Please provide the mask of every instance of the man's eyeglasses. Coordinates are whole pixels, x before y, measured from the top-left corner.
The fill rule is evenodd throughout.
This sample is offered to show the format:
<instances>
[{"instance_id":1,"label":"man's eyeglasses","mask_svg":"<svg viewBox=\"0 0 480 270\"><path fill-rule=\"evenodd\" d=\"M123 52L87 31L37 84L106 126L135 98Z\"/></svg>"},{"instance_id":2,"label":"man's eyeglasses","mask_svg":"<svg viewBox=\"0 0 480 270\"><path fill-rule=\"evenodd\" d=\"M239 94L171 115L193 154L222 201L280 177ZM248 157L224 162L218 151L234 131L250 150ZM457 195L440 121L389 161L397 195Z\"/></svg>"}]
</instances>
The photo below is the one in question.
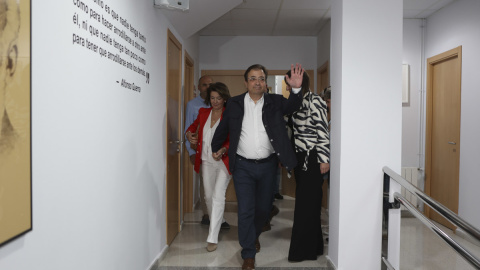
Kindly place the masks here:
<instances>
[{"instance_id":1,"label":"man's eyeglasses","mask_svg":"<svg viewBox=\"0 0 480 270\"><path fill-rule=\"evenodd\" d=\"M265 82L265 78L263 77L255 78L257 77L250 77L249 76L248 81L252 82L257 81L261 83Z\"/></svg>"}]
</instances>

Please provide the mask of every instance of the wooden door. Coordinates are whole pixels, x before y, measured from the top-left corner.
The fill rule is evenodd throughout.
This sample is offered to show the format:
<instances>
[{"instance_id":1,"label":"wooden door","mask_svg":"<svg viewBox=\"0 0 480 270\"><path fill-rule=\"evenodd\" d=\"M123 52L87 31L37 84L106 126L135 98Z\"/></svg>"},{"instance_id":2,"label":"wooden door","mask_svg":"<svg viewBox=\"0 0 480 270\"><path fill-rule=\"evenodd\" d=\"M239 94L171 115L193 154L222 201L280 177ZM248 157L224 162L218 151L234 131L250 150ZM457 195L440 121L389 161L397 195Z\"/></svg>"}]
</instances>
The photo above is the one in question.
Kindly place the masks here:
<instances>
[{"instance_id":1,"label":"wooden door","mask_svg":"<svg viewBox=\"0 0 480 270\"><path fill-rule=\"evenodd\" d=\"M454 212L458 214L460 140L461 78L461 46L451 50L435 56L428 59L427 72L427 100L426 133L426 183L426 193L433 198ZM449 223L434 210L427 208L426 213L429 218L454 230L456 227Z\"/></svg>"},{"instance_id":2,"label":"wooden door","mask_svg":"<svg viewBox=\"0 0 480 270\"><path fill-rule=\"evenodd\" d=\"M324 89L330 85L329 82L329 63L327 60L322 66L317 69L317 93L322 93Z\"/></svg>"},{"instance_id":3,"label":"wooden door","mask_svg":"<svg viewBox=\"0 0 480 270\"><path fill-rule=\"evenodd\" d=\"M167 146L166 177L167 209L167 244L171 244L180 229L180 169L181 165L180 158L180 150L182 138L181 133L180 110L181 106L181 86L182 60L181 56L182 46L172 33L168 30L167 57L167 95L166 102L167 114L166 118Z\"/></svg>"},{"instance_id":4,"label":"wooden door","mask_svg":"<svg viewBox=\"0 0 480 270\"><path fill-rule=\"evenodd\" d=\"M291 173L289 178L288 173L284 167L282 167L281 170L281 180L282 178L281 187L281 194L294 198L295 198L296 190L296 182L293 170ZM283 80L282 83L282 95L286 98L288 98L290 94L291 93L286 90L286 84ZM313 80L311 80L312 84Z\"/></svg>"},{"instance_id":5,"label":"wooden door","mask_svg":"<svg viewBox=\"0 0 480 270\"><path fill-rule=\"evenodd\" d=\"M213 82L221 82L227 85L228 88L232 97L242 94L246 91L245 81L243 76L244 72L243 70L206 70L202 72L202 76L208 75L212 78Z\"/></svg>"},{"instance_id":6,"label":"wooden door","mask_svg":"<svg viewBox=\"0 0 480 270\"><path fill-rule=\"evenodd\" d=\"M194 196L193 198L194 183L193 179L194 177L193 170L193 166L190 162L188 151L186 148L186 144L183 143L183 168L183 208L183 213L190 213L194 211ZM182 123L185 123L186 116L185 111L187 107L187 103L194 98L194 62L187 52L185 52L184 67L184 94L183 109L184 113L183 116ZM185 138L183 135L188 127L184 127L184 129L181 134L182 134L181 140L185 142Z\"/></svg>"}]
</instances>

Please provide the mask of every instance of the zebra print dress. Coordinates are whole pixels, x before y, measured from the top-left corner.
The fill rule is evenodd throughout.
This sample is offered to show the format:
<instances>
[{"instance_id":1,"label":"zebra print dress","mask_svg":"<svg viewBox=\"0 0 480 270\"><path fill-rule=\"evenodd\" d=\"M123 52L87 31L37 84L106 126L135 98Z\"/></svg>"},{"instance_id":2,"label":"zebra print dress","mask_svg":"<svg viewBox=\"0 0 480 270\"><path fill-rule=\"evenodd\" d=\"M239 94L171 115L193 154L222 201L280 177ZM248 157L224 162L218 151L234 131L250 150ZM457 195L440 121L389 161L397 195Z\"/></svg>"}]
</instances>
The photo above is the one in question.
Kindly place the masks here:
<instances>
[{"instance_id":1,"label":"zebra print dress","mask_svg":"<svg viewBox=\"0 0 480 270\"><path fill-rule=\"evenodd\" d=\"M311 150L315 149L317 154L317 159L319 163L329 163L329 157L330 153L329 148L329 135L327 113L327 107L325 101L318 95L309 91L304 95L301 108L293 114L291 118L292 122L295 148L295 152L307 152L307 154L302 169L306 171L308 163L308 158Z\"/></svg>"}]
</instances>

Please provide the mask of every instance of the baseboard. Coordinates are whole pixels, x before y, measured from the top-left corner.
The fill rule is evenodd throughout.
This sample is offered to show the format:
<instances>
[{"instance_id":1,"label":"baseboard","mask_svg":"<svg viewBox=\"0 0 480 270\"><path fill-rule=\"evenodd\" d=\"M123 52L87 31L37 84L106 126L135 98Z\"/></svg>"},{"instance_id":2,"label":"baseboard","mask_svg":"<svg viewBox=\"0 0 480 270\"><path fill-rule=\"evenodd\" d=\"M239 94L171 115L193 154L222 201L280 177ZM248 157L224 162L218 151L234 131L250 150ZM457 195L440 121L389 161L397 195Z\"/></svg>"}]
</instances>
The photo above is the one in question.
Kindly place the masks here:
<instances>
[{"instance_id":1,"label":"baseboard","mask_svg":"<svg viewBox=\"0 0 480 270\"><path fill-rule=\"evenodd\" d=\"M157 270L159 267L160 266L160 262L164 259L167 253L169 247L167 244L162 250L158 256L154 260L148 269L149 270Z\"/></svg>"},{"instance_id":2,"label":"baseboard","mask_svg":"<svg viewBox=\"0 0 480 270\"><path fill-rule=\"evenodd\" d=\"M475 245L480 247L480 241L470 235L461 229L459 228L458 227L455 231L455 234L460 237L466 240Z\"/></svg>"},{"instance_id":3,"label":"baseboard","mask_svg":"<svg viewBox=\"0 0 480 270\"><path fill-rule=\"evenodd\" d=\"M326 256L328 267L332 267L330 268L335 270L337 269L335 265L331 259L327 254Z\"/></svg>"}]
</instances>

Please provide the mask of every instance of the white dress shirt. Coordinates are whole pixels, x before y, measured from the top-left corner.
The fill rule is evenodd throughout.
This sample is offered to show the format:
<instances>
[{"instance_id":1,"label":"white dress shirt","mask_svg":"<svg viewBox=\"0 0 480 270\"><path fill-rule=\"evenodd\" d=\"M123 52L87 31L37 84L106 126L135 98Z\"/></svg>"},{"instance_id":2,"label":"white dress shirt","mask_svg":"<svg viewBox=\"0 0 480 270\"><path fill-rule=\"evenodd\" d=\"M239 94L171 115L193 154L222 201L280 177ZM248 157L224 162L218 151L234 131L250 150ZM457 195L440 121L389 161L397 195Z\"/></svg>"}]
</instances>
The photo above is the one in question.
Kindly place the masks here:
<instances>
[{"instance_id":1,"label":"white dress shirt","mask_svg":"<svg viewBox=\"0 0 480 270\"><path fill-rule=\"evenodd\" d=\"M263 114L264 96L262 96L256 103L247 92L244 101L244 114L239 142L237 150L237 154L248 159L261 159L269 157L275 151L270 141L265 129L262 118ZM292 88L292 92L296 94L302 89L300 88Z\"/></svg>"},{"instance_id":2,"label":"white dress shirt","mask_svg":"<svg viewBox=\"0 0 480 270\"><path fill-rule=\"evenodd\" d=\"M237 154L248 159L262 159L267 157L274 153L274 149L270 142L263 123L262 116L263 115L262 111L264 103L264 95L255 103L247 92L245 96L244 105L244 114L239 142L237 150Z\"/></svg>"}]
</instances>

